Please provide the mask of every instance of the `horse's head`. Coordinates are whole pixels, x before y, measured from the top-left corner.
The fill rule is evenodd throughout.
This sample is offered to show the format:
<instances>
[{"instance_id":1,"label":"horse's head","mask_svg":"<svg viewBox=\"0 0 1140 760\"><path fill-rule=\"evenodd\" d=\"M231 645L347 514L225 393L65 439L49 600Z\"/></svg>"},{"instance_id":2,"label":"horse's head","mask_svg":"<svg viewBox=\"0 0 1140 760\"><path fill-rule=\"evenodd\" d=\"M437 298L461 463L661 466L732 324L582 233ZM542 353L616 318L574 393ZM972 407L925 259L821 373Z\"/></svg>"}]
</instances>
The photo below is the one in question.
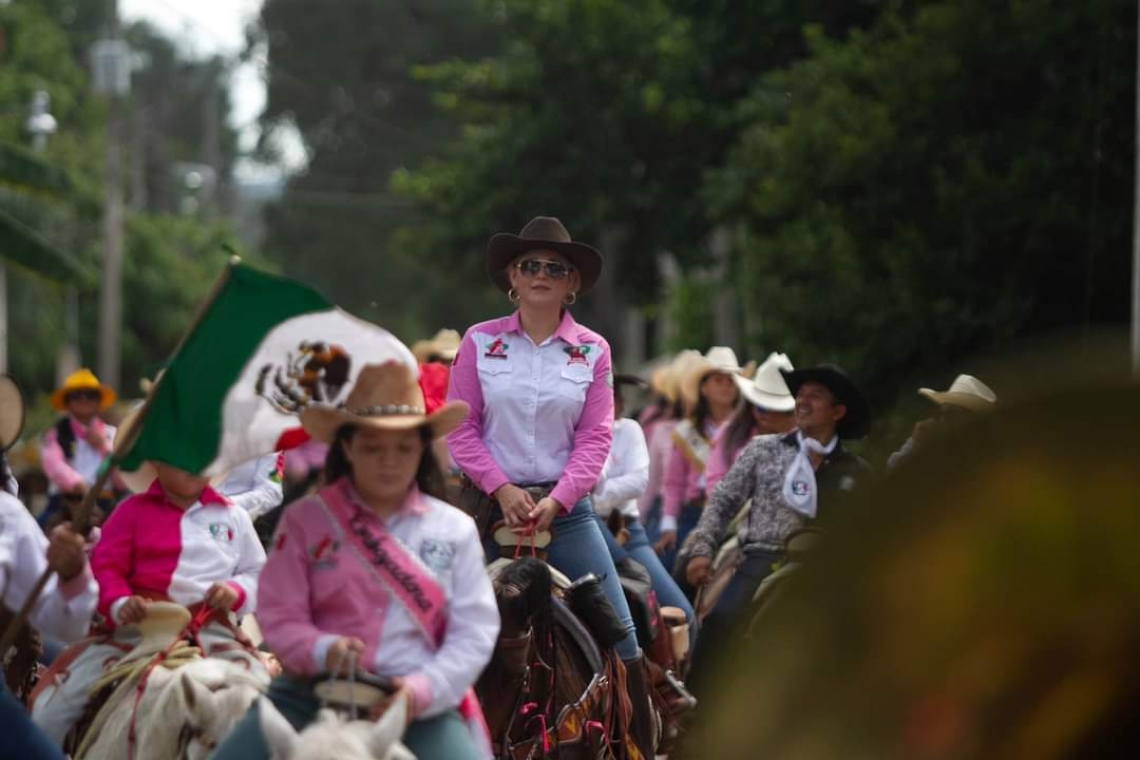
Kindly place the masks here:
<instances>
[{"instance_id":1,"label":"horse's head","mask_svg":"<svg viewBox=\"0 0 1140 760\"><path fill-rule=\"evenodd\" d=\"M406 724L406 702L402 699L394 701L377 722L364 720L348 721L329 710L322 710L315 721L298 734L267 698L259 702L259 719L262 732L269 747L272 760L291 760L303 758L307 760L416 760L413 754L399 741Z\"/></svg>"},{"instance_id":2,"label":"horse's head","mask_svg":"<svg viewBox=\"0 0 1140 760\"><path fill-rule=\"evenodd\" d=\"M551 593L552 585L550 571L543 561L525 556L507 565L493 582L501 620L501 629L498 653L508 674L519 678L528 664L535 630L548 631L552 614Z\"/></svg>"},{"instance_id":3,"label":"horse's head","mask_svg":"<svg viewBox=\"0 0 1140 760\"><path fill-rule=\"evenodd\" d=\"M171 682L165 687L156 704L151 724L156 730L177 731L178 752L175 757L191 760L205 759L228 734L265 688L265 681L238 664L215 659L201 659L180 668ZM160 744L150 744L145 736L140 743L140 750L150 746L158 748ZM144 751L139 756L149 756Z\"/></svg>"}]
</instances>

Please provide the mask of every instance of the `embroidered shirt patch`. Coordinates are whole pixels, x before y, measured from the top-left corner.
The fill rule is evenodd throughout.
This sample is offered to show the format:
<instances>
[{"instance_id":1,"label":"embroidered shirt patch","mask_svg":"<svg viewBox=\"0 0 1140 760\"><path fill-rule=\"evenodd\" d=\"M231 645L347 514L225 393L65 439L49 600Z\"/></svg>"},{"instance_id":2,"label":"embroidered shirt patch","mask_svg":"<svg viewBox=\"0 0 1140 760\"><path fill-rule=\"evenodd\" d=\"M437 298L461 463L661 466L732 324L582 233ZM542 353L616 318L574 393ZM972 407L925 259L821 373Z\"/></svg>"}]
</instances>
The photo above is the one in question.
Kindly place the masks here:
<instances>
[{"instance_id":1,"label":"embroidered shirt patch","mask_svg":"<svg viewBox=\"0 0 1140 760\"><path fill-rule=\"evenodd\" d=\"M455 546L453 542L430 538L424 538L421 543L419 549L420 559L437 575L447 571L453 565L455 554Z\"/></svg>"},{"instance_id":2,"label":"embroidered shirt patch","mask_svg":"<svg viewBox=\"0 0 1140 760\"><path fill-rule=\"evenodd\" d=\"M224 541L228 543L232 542L234 538L234 532L232 527L225 523L210 523L208 529L211 537L218 541Z\"/></svg>"},{"instance_id":3,"label":"embroidered shirt patch","mask_svg":"<svg viewBox=\"0 0 1140 760\"><path fill-rule=\"evenodd\" d=\"M484 355L485 358L500 359L508 359L507 352L509 348L509 344L505 342L500 336L489 344Z\"/></svg>"},{"instance_id":4,"label":"embroidered shirt patch","mask_svg":"<svg viewBox=\"0 0 1140 760\"><path fill-rule=\"evenodd\" d=\"M589 345L581 345L577 346L569 346L564 349L568 356L567 366L576 365L589 365L589 355L593 347Z\"/></svg>"},{"instance_id":5,"label":"embroidered shirt patch","mask_svg":"<svg viewBox=\"0 0 1140 760\"><path fill-rule=\"evenodd\" d=\"M314 564L335 565L336 562L335 555L340 546L340 542L327 534L323 539L316 544L309 547L307 552L311 560Z\"/></svg>"}]
</instances>

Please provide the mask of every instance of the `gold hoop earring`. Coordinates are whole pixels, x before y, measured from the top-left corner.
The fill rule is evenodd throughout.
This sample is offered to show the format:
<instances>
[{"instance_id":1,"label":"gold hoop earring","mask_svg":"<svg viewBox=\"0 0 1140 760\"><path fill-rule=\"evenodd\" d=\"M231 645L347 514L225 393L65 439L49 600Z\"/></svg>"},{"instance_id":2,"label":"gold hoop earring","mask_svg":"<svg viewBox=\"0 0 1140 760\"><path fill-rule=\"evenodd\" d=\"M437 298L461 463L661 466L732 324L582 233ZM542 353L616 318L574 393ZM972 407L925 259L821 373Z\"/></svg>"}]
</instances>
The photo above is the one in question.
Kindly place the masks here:
<instances>
[{"instance_id":1,"label":"gold hoop earring","mask_svg":"<svg viewBox=\"0 0 1140 760\"><path fill-rule=\"evenodd\" d=\"M514 304L518 304L521 299L520 295L516 289L512 287L508 291L507 295L509 300Z\"/></svg>"},{"instance_id":2,"label":"gold hoop earring","mask_svg":"<svg viewBox=\"0 0 1140 760\"><path fill-rule=\"evenodd\" d=\"M570 292L563 300L564 305L568 306L572 305L576 303L577 297L576 292Z\"/></svg>"}]
</instances>

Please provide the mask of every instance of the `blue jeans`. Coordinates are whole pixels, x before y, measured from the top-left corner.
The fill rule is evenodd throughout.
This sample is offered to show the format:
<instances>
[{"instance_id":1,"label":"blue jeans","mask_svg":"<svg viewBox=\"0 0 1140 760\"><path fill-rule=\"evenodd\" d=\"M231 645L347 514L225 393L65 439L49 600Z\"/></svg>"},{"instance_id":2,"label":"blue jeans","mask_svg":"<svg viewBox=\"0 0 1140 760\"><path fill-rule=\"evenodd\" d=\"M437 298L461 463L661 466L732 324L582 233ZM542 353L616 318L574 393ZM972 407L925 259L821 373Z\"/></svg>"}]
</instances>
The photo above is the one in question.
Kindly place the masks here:
<instances>
[{"instance_id":1,"label":"blue jeans","mask_svg":"<svg viewBox=\"0 0 1140 760\"><path fill-rule=\"evenodd\" d=\"M651 546L655 544L660 537L660 524L662 513L662 499L659 495L651 503L646 513L643 525L648 541Z\"/></svg>"},{"instance_id":2,"label":"blue jeans","mask_svg":"<svg viewBox=\"0 0 1140 760\"><path fill-rule=\"evenodd\" d=\"M645 529L640 522L627 523L626 528L629 533L629 537L624 546L617 543L612 534L599 517L598 521L612 558L616 562L628 556L641 565L648 571L653 589L661 606L672 606L683 610L690 627L690 640L695 637L695 618L693 609L689 601L671 575L666 569L650 543Z\"/></svg>"},{"instance_id":3,"label":"blue jeans","mask_svg":"<svg viewBox=\"0 0 1140 760\"><path fill-rule=\"evenodd\" d=\"M676 541L673 547L661 555L661 562L666 569L673 570L678 552L691 532L698 524L703 510L703 502L689 502L682 506L677 522L677 530Z\"/></svg>"},{"instance_id":4,"label":"blue jeans","mask_svg":"<svg viewBox=\"0 0 1140 760\"><path fill-rule=\"evenodd\" d=\"M420 760L478 760L479 752L469 729L453 709L433 717L414 721L407 728L401 740ZM267 697L296 731L300 732L314 720L320 706L311 685L289 675L282 675L270 684ZM269 760L270 751L260 726L260 706L256 701L229 735L210 756L211 760Z\"/></svg>"},{"instance_id":5,"label":"blue jeans","mask_svg":"<svg viewBox=\"0 0 1140 760\"><path fill-rule=\"evenodd\" d=\"M598 523L588 496L576 503L569 513L556 517L551 524L553 539L547 550L547 561L573 581L591 572L599 578L605 595L613 606L626 635L616 644L615 649L623 660L632 660L640 655L635 626L612 558L605 542L604 531ZM492 538L486 537L483 543L488 560L499 557L499 550ZM492 524L502 518L501 511L495 505L491 517Z\"/></svg>"},{"instance_id":6,"label":"blue jeans","mask_svg":"<svg viewBox=\"0 0 1140 760\"><path fill-rule=\"evenodd\" d=\"M710 682L720 659L726 655L731 656L738 638L737 634L741 627L747 624L753 596L764 579L773 572L773 566L781 557L782 553L756 550L746 554L742 563L729 582L714 608L702 621L701 641L694 647L688 683L693 694L699 698Z\"/></svg>"},{"instance_id":7,"label":"blue jeans","mask_svg":"<svg viewBox=\"0 0 1140 760\"><path fill-rule=\"evenodd\" d=\"M640 655L635 626L612 558L606 544L602 529L593 510L589 497L579 500L568 514L557 517L552 523L553 539L547 550L549 563L573 580L592 572L600 579L605 594L614 607L626 636L616 644L615 649L622 659L628 661L634 659Z\"/></svg>"},{"instance_id":8,"label":"blue jeans","mask_svg":"<svg viewBox=\"0 0 1140 760\"><path fill-rule=\"evenodd\" d=\"M34 725L27 711L0 682L0 728L0 758L8 758L24 760L65 760L61 750L52 744L48 737Z\"/></svg>"}]
</instances>

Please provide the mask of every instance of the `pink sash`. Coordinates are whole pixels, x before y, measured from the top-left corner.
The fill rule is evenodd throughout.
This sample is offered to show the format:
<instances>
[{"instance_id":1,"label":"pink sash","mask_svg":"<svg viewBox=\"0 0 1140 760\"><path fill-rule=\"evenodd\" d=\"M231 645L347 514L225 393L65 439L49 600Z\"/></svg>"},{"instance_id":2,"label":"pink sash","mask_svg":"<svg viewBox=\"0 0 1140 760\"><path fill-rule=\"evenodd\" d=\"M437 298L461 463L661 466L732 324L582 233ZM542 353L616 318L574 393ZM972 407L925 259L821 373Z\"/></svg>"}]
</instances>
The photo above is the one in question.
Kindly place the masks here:
<instances>
[{"instance_id":1,"label":"pink sash","mask_svg":"<svg viewBox=\"0 0 1140 760\"><path fill-rule=\"evenodd\" d=\"M379 580L416 622L434 650L442 646L447 626L447 600L442 589L430 572L407 548L377 521L366 522L360 508L353 504L348 492L348 482L343 479L320 490L319 495L331 509L346 538ZM473 689L469 688L458 706L458 711L471 728L486 757L490 749L490 735L479 703Z\"/></svg>"},{"instance_id":2,"label":"pink sash","mask_svg":"<svg viewBox=\"0 0 1140 760\"><path fill-rule=\"evenodd\" d=\"M400 603L417 623L432 646L437 649L441 646L446 633L447 617L447 600L441 588L428 569L377 521L366 521L363 511L351 503L347 481L343 480L320 489L320 496L330 507L347 539L371 569L373 574Z\"/></svg>"}]
</instances>

